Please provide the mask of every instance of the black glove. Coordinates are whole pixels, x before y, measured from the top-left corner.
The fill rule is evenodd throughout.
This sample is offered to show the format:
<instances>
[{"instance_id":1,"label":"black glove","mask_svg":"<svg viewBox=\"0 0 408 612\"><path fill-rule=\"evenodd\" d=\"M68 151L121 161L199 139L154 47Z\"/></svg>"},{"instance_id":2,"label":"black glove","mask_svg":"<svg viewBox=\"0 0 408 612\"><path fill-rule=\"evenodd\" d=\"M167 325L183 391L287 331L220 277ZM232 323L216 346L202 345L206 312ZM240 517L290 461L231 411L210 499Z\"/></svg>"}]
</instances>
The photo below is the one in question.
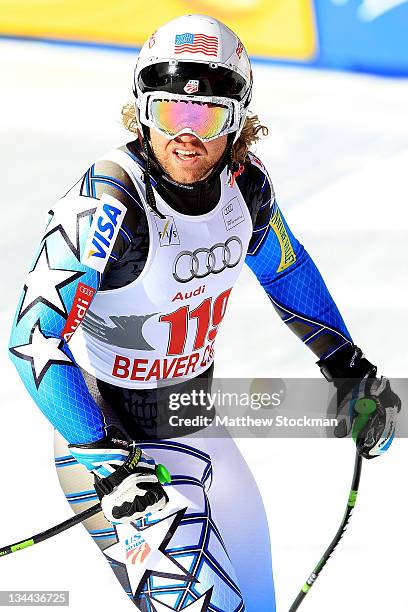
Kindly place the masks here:
<instances>
[{"instance_id":1,"label":"black glove","mask_svg":"<svg viewBox=\"0 0 408 612\"><path fill-rule=\"evenodd\" d=\"M162 510L168 502L168 497L161 482L170 482L170 477L166 469L160 465L156 466L154 459L142 452L135 443L109 436L96 442L88 444L69 444L72 455L90 471L94 473L95 477L94 487L101 502L103 513L108 520L124 523L129 523L150 513Z\"/></svg>"},{"instance_id":2,"label":"black glove","mask_svg":"<svg viewBox=\"0 0 408 612\"><path fill-rule=\"evenodd\" d=\"M364 357L362 352L357 346L350 346L337 352L331 358L317 362L326 379L333 383L337 390L337 416L338 424L334 431L335 437L345 437L351 432L353 438L361 455L368 459L376 457L385 452L389 447L395 434L396 421L397 415L401 408L401 399L392 391L389 380L384 377L376 378L377 368Z\"/></svg>"}]
</instances>

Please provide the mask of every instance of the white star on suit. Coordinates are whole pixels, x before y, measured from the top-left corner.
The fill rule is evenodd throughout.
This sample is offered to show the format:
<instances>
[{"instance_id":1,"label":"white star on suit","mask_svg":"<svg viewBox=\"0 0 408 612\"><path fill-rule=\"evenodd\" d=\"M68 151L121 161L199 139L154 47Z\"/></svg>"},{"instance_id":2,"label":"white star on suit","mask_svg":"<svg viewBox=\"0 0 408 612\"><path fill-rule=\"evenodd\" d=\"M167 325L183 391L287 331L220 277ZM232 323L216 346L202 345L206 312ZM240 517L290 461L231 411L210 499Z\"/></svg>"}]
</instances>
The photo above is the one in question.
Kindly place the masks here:
<instances>
[{"instance_id":1,"label":"white star on suit","mask_svg":"<svg viewBox=\"0 0 408 612\"><path fill-rule=\"evenodd\" d=\"M194 602L183 608L183 611L188 609L188 612L204 612L208 609L208 605L210 601L210 597L211 591L207 591L207 592ZM174 607L170 607L163 603L155 599L149 598L149 603L153 604L154 608L154 612L163 612L174 611Z\"/></svg>"},{"instance_id":2,"label":"white star on suit","mask_svg":"<svg viewBox=\"0 0 408 612\"><path fill-rule=\"evenodd\" d=\"M188 572L172 559L164 554L160 549L170 533L172 534L172 528L178 517L178 512L144 529L138 530L131 524L117 524L115 525L119 542L103 550L104 554L113 560L125 565L127 572L133 595L135 596L141 584L144 574L148 571L157 572L161 574L166 574L179 580L190 580L191 578ZM126 558L126 551L125 540L130 539L138 533L145 541L150 549L150 551L143 560L133 563Z\"/></svg>"},{"instance_id":3,"label":"white star on suit","mask_svg":"<svg viewBox=\"0 0 408 612\"><path fill-rule=\"evenodd\" d=\"M56 211L50 210L49 212L53 215L46 229L45 238L56 231L60 231L64 238L68 246L74 254L77 259L80 260L79 223L80 218L94 213L98 203L95 199L82 196L62 198L59 203Z\"/></svg>"},{"instance_id":4,"label":"white star on suit","mask_svg":"<svg viewBox=\"0 0 408 612\"><path fill-rule=\"evenodd\" d=\"M53 268L50 265L47 247L45 242L42 248L33 268L28 275L24 287L24 295L18 316L18 321L23 317L26 312L40 302L44 303L65 318L67 317L67 312L59 290L66 285L83 275L83 272L63 269Z\"/></svg>"},{"instance_id":5,"label":"white star on suit","mask_svg":"<svg viewBox=\"0 0 408 612\"><path fill-rule=\"evenodd\" d=\"M30 361L36 386L39 387L43 378L49 367L53 364L61 364L74 366L75 364L71 359L62 349L64 342L61 338L47 337L42 333L40 322L37 321L31 332L29 343L10 348L10 351L17 357Z\"/></svg>"}]
</instances>

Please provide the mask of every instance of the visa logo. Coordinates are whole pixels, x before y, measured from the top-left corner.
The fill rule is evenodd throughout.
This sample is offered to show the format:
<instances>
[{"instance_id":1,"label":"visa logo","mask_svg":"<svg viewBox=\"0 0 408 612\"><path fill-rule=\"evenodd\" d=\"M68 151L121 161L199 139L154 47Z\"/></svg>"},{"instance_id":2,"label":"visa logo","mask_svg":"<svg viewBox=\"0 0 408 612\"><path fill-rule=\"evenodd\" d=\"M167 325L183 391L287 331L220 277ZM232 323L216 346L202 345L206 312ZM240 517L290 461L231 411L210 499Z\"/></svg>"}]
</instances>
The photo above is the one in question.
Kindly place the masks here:
<instances>
[{"instance_id":1,"label":"visa logo","mask_svg":"<svg viewBox=\"0 0 408 612\"><path fill-rule=\"evenodd\" d=\"M90 267L100 272L104 270L107 262L112 251L126 212L126 207L120 202L111 196L104 195L101 200L95 212L89 235L85 249L85 257L83 262Z\"/></svg>"},{"instance_id":2,"label":"visa logo","mask_svg":"<svg viewBox=\"0 0 408 612\"><path fill-rule=\"evenodd\" d=\"M94 232L92 243L96 249L91 249L88 254L88 257L93 256L104 258L106 257L107 251L111 246L111 242L118 224L118 219L122 215L122 211L114 206L109 204L103 204L103 214L97 218L97 224L98 230Z\"/></svg>"}]
</instances>

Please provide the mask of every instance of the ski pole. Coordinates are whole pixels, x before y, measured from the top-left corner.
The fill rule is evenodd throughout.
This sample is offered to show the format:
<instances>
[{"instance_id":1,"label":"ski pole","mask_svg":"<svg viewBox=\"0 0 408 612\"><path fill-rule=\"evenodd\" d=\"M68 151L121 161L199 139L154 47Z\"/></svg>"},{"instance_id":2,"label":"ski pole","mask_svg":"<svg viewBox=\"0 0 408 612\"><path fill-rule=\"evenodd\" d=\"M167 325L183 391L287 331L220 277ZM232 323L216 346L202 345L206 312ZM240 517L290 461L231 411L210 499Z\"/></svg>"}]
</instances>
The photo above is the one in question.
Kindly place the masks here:
<instances>
[{"instance_id":1,"label":"ski pole","mask_svg":"<svg viewBox=\"0 0 408 612\"><path fill-rule=\"evenodd\" d=\"M70 528L99 513L102 510L100 502L84 511L43 532L32 536L32 537L4 547L0 549L0 557L13 553L17 551L31 546L46 540ZM156 474L161 484L170 483L171 481L171 477L166 467L159 463L156 467Z\"/></svg>"},{"instance_id":2,"label":"ski pole","mask_svg":"<svg viewBox=\"0 0 408 612\"><path fill-rule=\"evenodd\" d=\"M0 556L2 556L13 553L17 551L28 547L43 541L56 535L70 528L101 511L101 505L98 503L75 516L70 518L55 526L45 531L35 535L28 539L0 548Z\"/></svg>"},{"instance_id":3,"label":"ski pole","mask_svg":"<svg viewBox=\"0 0 408 612\"><path fill-rule=\"evenodd\" d=\"M321 559L312 572L290 608L288 612L295 612L299 607L301 603L308 593L325 565L340 541L347 527L355 505L359 487L362 467L362 458L360 444L360 435L366 426L371 416L375 411L377 407L376 401L369 397L365 397L357 400L354 406L354 410L356 414L353 424L351 433L356 446L356 451L354 469L351 487L345 513L339 528L334 538Z\"/></svg>"},{"instance_id":4,"label":"ski pole","mask_svg":"<svg viewBox=\"0 0 408 612\"><path fill-rule=\"evenodd\" d=\"M338 530L335 536L319 562L315 567L290 608L288 612L295 612L299 608L301 603L308 593L340 541L347 527L355 505L358 491L362 466L362 457L357 448L355 459L354 470L351 487L345 512Z\"/></svg>"}]
</instances>

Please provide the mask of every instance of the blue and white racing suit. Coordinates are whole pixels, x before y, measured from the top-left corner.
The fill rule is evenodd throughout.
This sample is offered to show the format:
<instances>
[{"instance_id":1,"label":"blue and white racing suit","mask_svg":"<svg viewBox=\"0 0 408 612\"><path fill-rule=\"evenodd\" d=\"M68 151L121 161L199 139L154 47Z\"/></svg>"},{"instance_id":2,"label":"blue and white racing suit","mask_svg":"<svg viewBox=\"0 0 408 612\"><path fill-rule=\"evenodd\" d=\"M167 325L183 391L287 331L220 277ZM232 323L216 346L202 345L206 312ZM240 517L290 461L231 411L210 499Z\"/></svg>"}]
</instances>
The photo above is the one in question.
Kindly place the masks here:
<instances>
[{"instance_id":1,"label":"blue and white racing suit","mask_svg":"<svg viewBox=\"0 0 408 612\"><path fill-rule=\"evenodd\" d=\"M55 428L55 460L61 485L75 513L97 502L92 476L69 452L68 443L89 443L102 439L114 423L172 473L172 484L165 485L170 501L164 510L129 525L110 524L101 513L84 524L103 552L124 589L140 611L151 612L170 610L237 612L275 611L269 536L264 508L256 483L232 438L200 436L200 430L187 438L142 439L155 408L154 391L159 384L179 385L211 374L217 330L225 313L230 293L244 261L255 274L280 317L321 360L353 343L339 312L310 256L291 232L277 204L270 179L262 163L252 154L232 179L222 161L207 180L192 186L177 185L161 174L159 166L152 165L152 182L159 215L147 205L143 178L145 163L138 141L133 141L99 159L53 209L19 301L10 341L10 355L30 395Z\"/></svg>"}]
</instances>

